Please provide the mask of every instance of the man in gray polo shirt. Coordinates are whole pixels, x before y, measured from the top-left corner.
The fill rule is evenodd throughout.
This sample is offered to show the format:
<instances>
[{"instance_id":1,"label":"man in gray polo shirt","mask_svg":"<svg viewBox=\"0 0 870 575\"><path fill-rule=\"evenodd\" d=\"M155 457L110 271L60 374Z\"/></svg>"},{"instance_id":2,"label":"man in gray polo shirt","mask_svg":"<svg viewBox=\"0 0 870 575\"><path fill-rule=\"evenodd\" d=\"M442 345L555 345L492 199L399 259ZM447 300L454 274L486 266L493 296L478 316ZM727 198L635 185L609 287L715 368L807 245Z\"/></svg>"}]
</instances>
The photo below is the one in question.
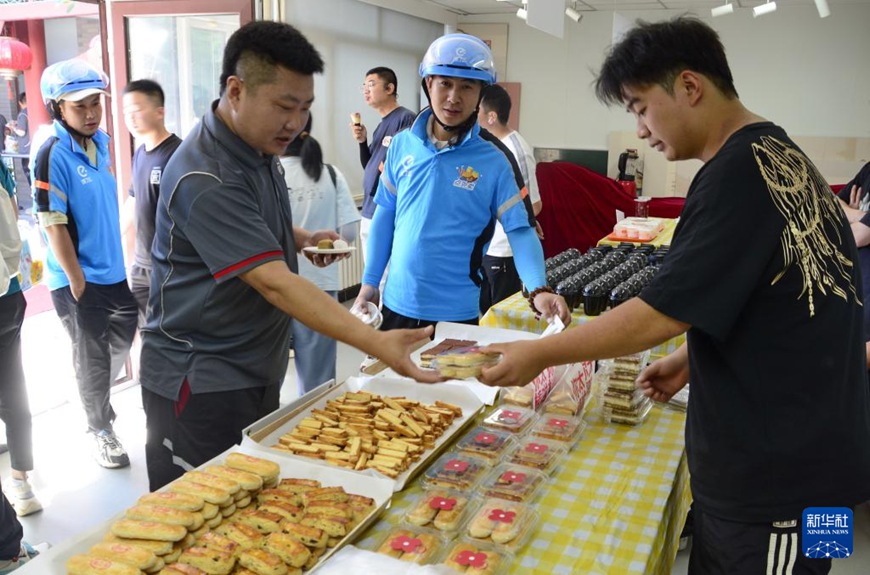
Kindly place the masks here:
<instances>
[{"instance_id":1,"label":"man in gray polo shirt","mask_svg":"<svg viewBox=\"0 0 870 575\"><path fill-rule=\"evenodd\" d=\"M365 325L318 288L297 275L296 249L339 237L331 229L312 233L293 226L281 164L276 158L305 125L314 94L313 74L322 72L323 63L316 49L291 25L261 20L245 25L232 35L224 52L220 98L180 146L164 170L156 221L150 311L143 334L140 375L147 426L146 455L151 490L155 490L241 441L241 429L278 407L279 388L288 362L289 315L312 328L376 356L401 373L426 382L438 379L433 373L420 370L408 358L412 344L431 335L431 329L381 333ZM312 262L320 267L332 263L330 256L312 255Z\"/></svg>"}]
</instances>

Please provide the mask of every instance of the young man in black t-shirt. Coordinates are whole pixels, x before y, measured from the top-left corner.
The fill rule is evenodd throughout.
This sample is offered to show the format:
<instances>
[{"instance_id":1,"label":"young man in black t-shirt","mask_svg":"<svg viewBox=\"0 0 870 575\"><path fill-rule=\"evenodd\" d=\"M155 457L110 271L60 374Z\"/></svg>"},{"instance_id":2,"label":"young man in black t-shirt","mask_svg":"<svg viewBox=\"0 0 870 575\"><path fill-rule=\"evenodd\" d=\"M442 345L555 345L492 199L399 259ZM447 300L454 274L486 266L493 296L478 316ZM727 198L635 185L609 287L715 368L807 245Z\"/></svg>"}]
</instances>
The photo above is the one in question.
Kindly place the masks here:
<instances>
[{"instance_id":1,"label":"young man in black t-shirt","mask_svg":"<svg viewBox=\"0 0 870 575\"><path fill-rule=\"evenodd\" d=\"M694 539L689 568L690 574L828 573L832 560L806 558L799 544L803 509L810 507L851 507L870 498L870 397L865 360L857 250L844 214L818 170L782 129L747 110L739 101L721 41L708 24L686 17L664 22L640 24L611 49L597 81L597 94L604 102L623 105L637 118L637 134L670 160L699 159L705 163L692 182L669 254L655 279L642 293L594 321L542 340L490 346L504 356L499 364L483 372L483 381L495 385L523 385L548 365L620 356L646 349L687 331L687 345L643 370L637 381L651 398L665 402L691 379L692 392L687 414L686 445L694 504Z\"/></svg>"},{"instance_id":2,"label":"young man in black t-shirt","mask_svg":"<svg viewBox=\"0 0 870 575\"><path fill-rule=\"evenodd\" d=\"M125 205L124 224L125 238L130 239L129 228L135 225L135 239L134 258L130 271L131 290L137 301L139 309L139 327L143 327L149 295L152 265L151 258L151 248L154 236L156 211L160 190L160 183L163 170L182 140L166 129L164 121L164 107L165 95L160 85L155 81L144 79L131 82L125 88L123 94L123 112L128 131L143 143L135 151L132 163L132 181L129 191L129 197Z\"/></svg>"}]
</instances>

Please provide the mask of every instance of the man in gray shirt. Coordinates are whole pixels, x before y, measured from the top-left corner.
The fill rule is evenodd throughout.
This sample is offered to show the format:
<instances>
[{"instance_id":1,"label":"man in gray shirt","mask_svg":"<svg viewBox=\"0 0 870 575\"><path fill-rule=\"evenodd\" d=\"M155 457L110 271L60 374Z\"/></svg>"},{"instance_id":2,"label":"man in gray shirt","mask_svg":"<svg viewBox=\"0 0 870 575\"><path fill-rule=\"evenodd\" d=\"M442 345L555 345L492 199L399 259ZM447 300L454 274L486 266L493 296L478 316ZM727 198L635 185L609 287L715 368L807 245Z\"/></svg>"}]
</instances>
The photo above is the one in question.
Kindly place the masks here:
<instances>
[{"instance_id":1,"label":"man in gray shirt","mask_svg":"<svg viewBox=\"0 0 870 575\"><path fill-rule=\"evenodd\" d=\"M316 49L291 25L260 20L246 25L232 35L225 50L221 80L221 97L176 151L163 172L153 248L153 277L141 359L141 382L147 427L146 454L151 489L155 490L241 441L241 429L278 408L279 388L288 363L289 315L308 326L378 357L399 372L425 382L437 380L435 373L421 371L409 358L412 344L431 335L431 329L380 333L362 323L320 289L297 275L296 250L339 236L332 230L312 232L293 227L286 187L277 157L304 127L314 95L313 74L322 72L323 63ZM332 257L306 254L317 267L332 264Z\"/></svg>"}]
</instances>

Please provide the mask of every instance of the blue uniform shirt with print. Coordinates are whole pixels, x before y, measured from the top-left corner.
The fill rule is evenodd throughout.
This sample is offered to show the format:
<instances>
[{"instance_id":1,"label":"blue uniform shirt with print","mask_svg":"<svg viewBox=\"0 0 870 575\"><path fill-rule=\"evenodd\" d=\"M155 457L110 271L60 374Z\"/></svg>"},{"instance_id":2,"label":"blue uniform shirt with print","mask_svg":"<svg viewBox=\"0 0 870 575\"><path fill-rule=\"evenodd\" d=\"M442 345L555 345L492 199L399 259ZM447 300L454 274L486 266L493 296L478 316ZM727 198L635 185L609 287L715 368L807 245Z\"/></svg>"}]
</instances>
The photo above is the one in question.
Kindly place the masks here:
<instances>
[{"instance_id":1,"label":"blue uniform shirt with print","mask_svg":"<svg viewBox=\"0 0 870 575\"><path fill-rule=\"evenodd\" d=\"M420 114L410 129L399 133L393 138L375 199L377 205L393 213L395 228L390 257L390 270L384 292L384 303L391 309L405 316L438 321L467 320L478 316L479 287L471 278L473 261L478 261L490 241L495 219L499 220L507 232L530 226L528 213L509 161L501 150L479 136L479 127L476 123L459 144L439 150L428 140L427 125L432 112L427 110Z\"/></svg>"},{"instance_id":2,"label":"blue uniform shirt with print","mask_svg":"<svg viewBox=\"0 0 870 575\"><path fill-rule=\"evenodd\" d=\"M109 137L99 130L90 140L97 148L96 165L92 164L87 154L63 126L56 120L51 128L52 134L41 147L36 156L33 169L34 179L33 193L35 210L39 212L58 212L66 214L68 220L67 227L86 281L94 284L111 285L125 280L126 276L120 235L119 210L116 181L112 173L108 147ZM49 249L46 263L48 288L52 291L69 285L69 280L51 249Z\"/></svg>"}]
</instances>

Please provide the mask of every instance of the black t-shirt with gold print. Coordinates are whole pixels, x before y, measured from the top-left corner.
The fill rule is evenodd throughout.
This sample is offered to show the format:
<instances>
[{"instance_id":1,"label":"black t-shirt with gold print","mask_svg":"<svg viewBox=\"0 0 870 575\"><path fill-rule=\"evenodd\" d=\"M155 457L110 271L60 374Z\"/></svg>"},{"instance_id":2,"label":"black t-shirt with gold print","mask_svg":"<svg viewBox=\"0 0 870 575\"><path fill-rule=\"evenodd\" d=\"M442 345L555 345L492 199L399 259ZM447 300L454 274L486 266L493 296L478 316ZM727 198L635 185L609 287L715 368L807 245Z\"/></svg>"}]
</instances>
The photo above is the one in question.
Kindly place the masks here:
<instances>
[{"instance_id":1,"label":"black t-shirt with gold print","mask_svg":"<svg viewBox=\"0 0 870 575\"><path fill-rule=\"evenodd\" d=\"M724 519L747 522L799 519L804 508L812 506L849 506L870 498L870 389L864 362L860 273L853 236L832 192L816 168L780 127L766 122L745 126L730 137L716 155L702 167L692 183L672 247L660 273L640 297L658 311L691 325L688 335L691 391L686 433L692 492L697 506L704 511Z\"/></svg>"}]
</instances>

